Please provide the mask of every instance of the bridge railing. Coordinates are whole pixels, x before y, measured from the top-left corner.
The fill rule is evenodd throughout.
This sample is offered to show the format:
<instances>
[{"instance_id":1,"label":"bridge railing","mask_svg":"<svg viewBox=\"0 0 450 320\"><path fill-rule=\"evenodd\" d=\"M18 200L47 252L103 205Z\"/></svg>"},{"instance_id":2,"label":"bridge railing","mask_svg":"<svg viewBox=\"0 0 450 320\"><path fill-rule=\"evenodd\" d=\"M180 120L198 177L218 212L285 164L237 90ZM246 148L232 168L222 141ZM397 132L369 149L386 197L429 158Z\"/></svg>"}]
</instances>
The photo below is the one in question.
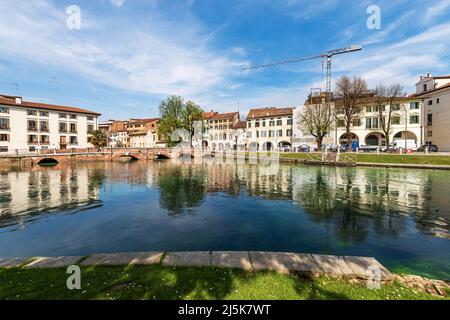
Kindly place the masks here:
<instances>
[{"instance_id":1,"label":"bridge railing","mask_svg":"<svg viewBox=\"0 0 450 320\"><path fill-rule=\"evenodd\" d=\"M100 148L93 148L81 148L59 149L38 149L34 150L26 149L9 149L8 151L0 152L0 157L23 156L29 156L50 155L73 154L81 154L104 153L131 152L139 152L139 153L151 151L158 151L163 152L172 149L168 148L144 148L146 147L138 148L128 148L124 147L112 148L108 147Z\"/></svg>"}]
</instances>

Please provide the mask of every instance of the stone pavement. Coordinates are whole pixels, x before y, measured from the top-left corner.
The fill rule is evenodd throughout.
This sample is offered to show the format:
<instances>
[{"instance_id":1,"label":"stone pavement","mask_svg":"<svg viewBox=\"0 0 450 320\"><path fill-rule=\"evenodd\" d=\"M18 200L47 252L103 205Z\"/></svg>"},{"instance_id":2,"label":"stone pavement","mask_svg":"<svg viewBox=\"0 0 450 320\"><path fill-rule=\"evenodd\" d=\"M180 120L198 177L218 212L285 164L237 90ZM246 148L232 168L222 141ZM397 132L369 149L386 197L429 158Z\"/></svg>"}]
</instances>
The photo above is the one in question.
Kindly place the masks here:
<instances>
[{"instance_id":1,"label":"stone pavement","mask_svg":"<svg viewBox=\"0 0 450 320\"><path fill-rule=\"evenodd\" d=\"M358 257L276 252L255 252L251 251L237 252L219 251L215 252L205 251L203 252L149 252L105 254L96 254L85 258L81 257L37 257L26 264L24 268L47 268L66 267L70 265L77 264L84 266L105 265L142 265L161 264L165 266L217 267L243 269L249 271L255 271L270 270L282 273L293 273L314 276L327 275L335 277L340 277L364 279L375 278L379 276L382 282L393 278L392 274L374 258L368 257ZM23 258L16 258L12 259L0 259L0 268L20 267L31 259Z\"/></svg>"}]
</instances>

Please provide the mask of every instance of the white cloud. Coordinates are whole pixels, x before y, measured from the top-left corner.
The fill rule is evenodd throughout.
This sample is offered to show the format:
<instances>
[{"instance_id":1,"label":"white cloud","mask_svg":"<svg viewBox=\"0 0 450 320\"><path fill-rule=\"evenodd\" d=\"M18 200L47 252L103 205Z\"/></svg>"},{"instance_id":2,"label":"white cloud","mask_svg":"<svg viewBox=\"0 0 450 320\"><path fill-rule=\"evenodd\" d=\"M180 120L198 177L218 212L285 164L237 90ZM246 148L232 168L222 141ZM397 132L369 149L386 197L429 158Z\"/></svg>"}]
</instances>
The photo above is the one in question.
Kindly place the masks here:
<instances>
[{"instance_id":1,"label":"white cloud","mask_svg":"<svg viewBox=\"0 0 450 320\"><path fill-rule=\"evenodd\" d=\"M174 22L165 21L150 12L146 26L140 27L90 16L88 10L82 7L82 27L81 31L67 30L65 8L55 7L50 1L35 1L19 2L11 0L3 0L2 5L2 19L0 19L0 53L2 57L16 63L29 62L72 73L90 81L108 85L120 89L158 95L179 94L191 97L213 91L217 88L237 85L230 79L240 74L240 69L247 63L210 48L207 43L210 36L195 20L182 24L182 28ZM91 20L95 23L95 28L86 30L83 25Z\"/></svg>"},{"instance_id":2,"label":"white cloud","mask_svg":"<svg viewBox=\"0 0 450 320\"><path fill-rule=\"evenodd\" d=\"M110 0L110 1L114 6L119 7L123 6L123 5L125 1L126 0Z\"/></svg>"},{"instance_id":3,"label":"white cloud","mask_svg":"<svg viewBox=\"0 0 450 320\"><path fill-rule=\"evenodd\" d=\"M426 12L425 17L424 19L425 23L429 23L440 16L445 14L448 8L449 10L450 6L450 0L441 0L434 5L429 7Z\"/></svg>"}]
</instances>

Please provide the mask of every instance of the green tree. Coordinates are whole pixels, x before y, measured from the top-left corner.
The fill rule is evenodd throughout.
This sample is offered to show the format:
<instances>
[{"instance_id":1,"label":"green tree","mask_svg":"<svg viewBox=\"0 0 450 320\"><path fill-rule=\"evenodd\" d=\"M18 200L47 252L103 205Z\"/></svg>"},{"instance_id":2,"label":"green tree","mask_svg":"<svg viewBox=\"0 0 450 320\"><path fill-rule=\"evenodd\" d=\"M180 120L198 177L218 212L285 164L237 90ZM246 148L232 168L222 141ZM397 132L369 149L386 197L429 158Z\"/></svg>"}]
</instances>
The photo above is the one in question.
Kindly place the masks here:
<instances>
[{"instance_id":1,"label":"green tree","mask_svg":"<svg viewBox=\"0 0 450 320\"><path fill-rule=\"evenodd\" d=\"M182 113L182 125L183 129L185 129L189 132L190 144L192 147L192 142L195 131L196 133L196 128L198 123L203 123L203 110L195 103L189 100L184 106ZM199 133L203 132L201 126L198 130Z\"/></svg>"},{"instance_id":2,"label":"green tree","mask_svg":"<svg viewBox=\"0 0 450 320\"><path fill-rule=\"evenodd\" d=\"M159 134L165 142L171 144L176 142L171 141L171 134L178 129L184 129L190 134L190 142L192 145L192 138L194 134L196 122L203 120L203 110L195 103L191 101L185 102L181 96L171 95L160 103L159 110L161 119L158 128Z\"/></svg>"},{"instance_id":3,"label":"green tree","mask_svg":"<svg viewBox=\"0 0 450 320\"><path fill-rule=\"evenodd\" d=\"M158 128L158 132L162 140L168 143L171 143L170 138L171 133L178 129L182 128L182 116L184 105L184 99L180 96L172 95L167 98L160 103L159 110L161 119Z\"/></svg>"},{"instance_id":4,"label":"green tree","mask_svg":"<svg viewBox=\"0 0 450 320\"><path fill-rule=\"evenodd\" d=\"M99 148L107 146L107 140L106 136L104 132L100 130L95 130L92 134L91 140L91 144L97 148Z\"/></svg>"}]
</instances>

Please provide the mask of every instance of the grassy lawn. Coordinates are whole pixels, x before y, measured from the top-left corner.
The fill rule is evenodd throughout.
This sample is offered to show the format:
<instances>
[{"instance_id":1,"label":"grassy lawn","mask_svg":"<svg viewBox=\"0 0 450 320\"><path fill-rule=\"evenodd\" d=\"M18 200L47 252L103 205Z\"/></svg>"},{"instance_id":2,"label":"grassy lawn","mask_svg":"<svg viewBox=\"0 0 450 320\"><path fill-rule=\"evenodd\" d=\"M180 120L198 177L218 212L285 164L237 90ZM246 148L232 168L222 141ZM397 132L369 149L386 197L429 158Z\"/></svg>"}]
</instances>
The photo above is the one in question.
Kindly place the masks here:
<instances>
[{"instance_id":1,"label":"grassy lawn","mask_svg":"<svg viewBox=\"0 0 450 320\"><path fill-rule=\"evenodd\" d=\"M407 155L385 154L378 154L360 153L356 155L357 159L357 162L366 163L382 163L405 164L419 164L442 165L450 165L450 156L442 155ZM282 153L279 157L294 159L298 159L303 160L307 158L307 154L303 153Z\"/></svg>"},{"instance_id":2,"label":"grassy lawn","mask_svg":"<svg viewBox=\"0 0 450 320\"><path fill-rule=\"evenodd\" d=\"M347 281L325 277L317 278L313 280L292 275L283 275L270 272L263 272L251 273L240 270L216 268L203 268L181 267L176 268L155 265L151 266L133 266L111 267L107 266L82 268L81 279L81 290L75 290L71 291L66 288L66 282L68 275L65 268L57 269L0 269L0 299L188 299L236 299L240 300L257 299L293 299L297 300L310 299L440 299L430 295L413 291L396 282L382 286L381 289L371 290L365 287L365 283L357 284L352 284Z\"/></svg>"}]
</instances>

